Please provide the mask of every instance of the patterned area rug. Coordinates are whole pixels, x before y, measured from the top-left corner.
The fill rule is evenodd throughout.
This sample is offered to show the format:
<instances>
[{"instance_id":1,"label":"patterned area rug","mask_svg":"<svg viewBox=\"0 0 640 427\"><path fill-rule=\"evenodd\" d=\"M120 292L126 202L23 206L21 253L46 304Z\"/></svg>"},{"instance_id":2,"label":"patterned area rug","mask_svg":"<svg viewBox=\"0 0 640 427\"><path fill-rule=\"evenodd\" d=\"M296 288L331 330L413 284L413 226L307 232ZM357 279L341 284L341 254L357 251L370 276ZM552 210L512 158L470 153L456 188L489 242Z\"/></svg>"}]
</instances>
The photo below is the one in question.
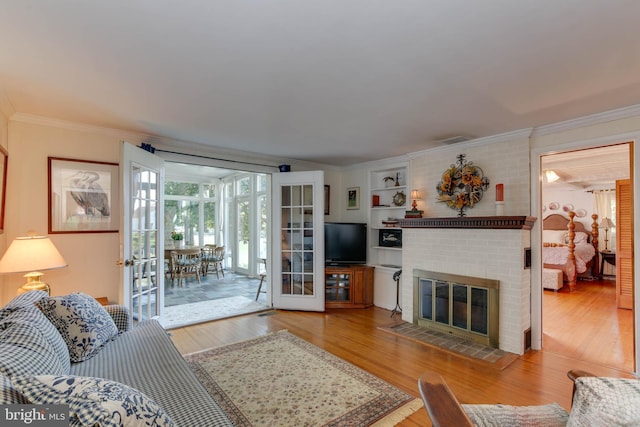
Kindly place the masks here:
<instances>
[{"instance_id":1,"label":"patterned area rug","mask_svg":"<svg viewBox=\"0 0 640 427\"><path fill-rule=\"evenodd\" d=\"M238 426L392 426L421 408L421 401L357 367L285 331L281 331L258 338L185 356L191 368L210 393Z\"/></svg>"},{"instance_id":2,"label":"patterned area rug","mask_svg":"<svg viewBox=\"0 0 640 427\"><path fill-rule=\"evenodd\" d=\"M186 325L235 316L265 310L269 308L265 305L242 296L234 296L236 297L223 298L187 304L165 307L163 314L159 320L165 329L171 329L181 327Z\"/></svg>"}]
</instances>

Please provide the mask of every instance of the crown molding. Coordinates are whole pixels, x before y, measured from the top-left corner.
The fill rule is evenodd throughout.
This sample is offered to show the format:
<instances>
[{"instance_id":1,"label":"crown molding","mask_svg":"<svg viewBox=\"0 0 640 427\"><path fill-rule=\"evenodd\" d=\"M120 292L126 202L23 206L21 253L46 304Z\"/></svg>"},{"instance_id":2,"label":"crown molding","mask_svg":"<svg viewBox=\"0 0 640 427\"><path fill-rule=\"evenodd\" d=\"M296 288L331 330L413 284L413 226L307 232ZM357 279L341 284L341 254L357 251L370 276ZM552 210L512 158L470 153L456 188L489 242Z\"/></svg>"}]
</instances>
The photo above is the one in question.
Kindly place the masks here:
<instances>
[{"instance_id":1,"label":"crown molding","mask_svg":"<svg viewBox=\"0 0 640 427\"><path fill-rule=\"evenodd\" d=\"M140 133L113 128L85 124L47 117L32 114L16 113L10 119L10 121L53 127L69 130L83 132L93 133L125 139L135 140L136 141L145 139L151 137L148 134Z\"/></svg>"},{"instance_id":2,"label":"crown molding","mask_svg":"<svg viewBox=\"0 0 640 427\"><path fill-rule=\"evenodd\" d=\"M631 106L594 114L547 125L536 127L531 134L532 137L539 136L568 131L580 128L604 123L628 118L640 116L640 104L636 104Z\"/></svg>"},{"instance_id":3,"label":"crown molding","mask_svg":"<svg viewBox=\"0 0 640 427\"><path fill-rule=\"evenodd\" d=\"M10 121L53 127L74 131L91 133L109 136L135 144L142 142L150 143L158 148L170 151L182 151L181 155L207 157L214 156L223 160L242 163L260 162L273 163L274 167L280 164L294 164L298 168L311 170L319 168L324 169L332 169L324 165L294 159L280 158L221 147L213 146L195 142L179 140L161 136L135 132L118 129L85 124L46 117L37 115L21 113L16 113L11 116Z\"/></svg>"}]
</instances>

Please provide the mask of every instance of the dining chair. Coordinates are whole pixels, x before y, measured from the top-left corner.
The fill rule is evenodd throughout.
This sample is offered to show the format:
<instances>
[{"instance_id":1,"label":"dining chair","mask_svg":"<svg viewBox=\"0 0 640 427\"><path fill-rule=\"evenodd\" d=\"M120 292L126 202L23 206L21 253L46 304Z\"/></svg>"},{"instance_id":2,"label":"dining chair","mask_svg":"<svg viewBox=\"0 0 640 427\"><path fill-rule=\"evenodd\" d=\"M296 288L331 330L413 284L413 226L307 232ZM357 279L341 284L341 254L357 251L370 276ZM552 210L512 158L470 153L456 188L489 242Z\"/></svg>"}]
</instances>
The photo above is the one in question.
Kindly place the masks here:
<instances>
[{"instance_id":1,"label":"dining chair","mask_svg":"<svg viewBox=\"0 0 640 427\"><path fill-rule=\"evenodd\" d=\"M215 270L218 279L221 271L223 278L224 276L224 271L223 267L225 252L225 246L217 246L214 250L214 255L213 259L212 264Z\"/></svg>"},{"instance_id":2,"label":"dining chair","mask_svg":"<svg viewBox=\"0 0 640 427\"><path fill-rule=\"evenodd\" d=\"M183 249L185 250L172 251L171 254L174 273L172 277L172 287L175 278L177 278L179 287L182 286L182 279L190 275L196 276L198 283L201 283L201 278L200 276L202 267L201 260L201 249Z\"/></svg>"},{"instance_id":3,"label":"dining chair","mask_svg":"<svg viewBox=\"0 0 640 427\"><path fill-rule=\"evenodd\" d=\"M206 276L209 270L210 265L213 265L215 258L215 248L218 246L214 244L206 244L202 249L202 272L203 276Z\"/></svg>"}]
</instances>

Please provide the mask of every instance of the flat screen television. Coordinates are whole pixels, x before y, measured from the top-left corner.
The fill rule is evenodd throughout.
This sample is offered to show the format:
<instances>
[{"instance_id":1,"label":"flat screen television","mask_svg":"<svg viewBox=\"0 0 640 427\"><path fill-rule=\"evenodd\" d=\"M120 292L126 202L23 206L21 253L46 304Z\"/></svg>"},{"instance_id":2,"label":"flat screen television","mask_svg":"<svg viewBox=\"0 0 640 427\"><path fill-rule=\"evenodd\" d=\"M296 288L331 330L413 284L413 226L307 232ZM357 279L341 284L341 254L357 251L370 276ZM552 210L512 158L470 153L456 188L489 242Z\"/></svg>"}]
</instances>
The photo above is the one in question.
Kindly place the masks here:
<instances>
[{"instance_id":1,"label":"flat screen television","mask_svg":"<svg viewBox=\"0 0 640 427\"><path fill-rule=\"evenodd\" d=\"M325 264L332 265L366 264L367 258L367 227L366 223L349 223L325 222L325 228L324 232L325 242Z\"/></svg>"}]
</instances>

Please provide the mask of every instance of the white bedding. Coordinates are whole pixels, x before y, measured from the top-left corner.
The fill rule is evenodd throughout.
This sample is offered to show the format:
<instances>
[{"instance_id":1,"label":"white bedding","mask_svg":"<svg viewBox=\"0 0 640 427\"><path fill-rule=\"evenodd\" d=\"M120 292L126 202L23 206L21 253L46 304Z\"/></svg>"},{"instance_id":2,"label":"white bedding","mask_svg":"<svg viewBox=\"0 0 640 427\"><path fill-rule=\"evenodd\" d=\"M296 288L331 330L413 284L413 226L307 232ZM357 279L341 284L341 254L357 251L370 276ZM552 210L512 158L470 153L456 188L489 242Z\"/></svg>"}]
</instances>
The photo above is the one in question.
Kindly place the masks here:
<instances>
[{"instance_id":1,"label":"white bedding","mask_svg":"<svg viewBox=\"0 0 640 427\"><path fill-rule=\"evenodd\" d=\"M594 257L595 253L594 247L590 243L582 242L575 245L575 250L574 252L576 260L576 265L577 273L584 273L587 268L586 264ZM568 247L564 246L558 247L553 247L549 246L543 248L542 252L544 264L560 265L566 265L568 258Z\"/></svg>"}]
</instances>

